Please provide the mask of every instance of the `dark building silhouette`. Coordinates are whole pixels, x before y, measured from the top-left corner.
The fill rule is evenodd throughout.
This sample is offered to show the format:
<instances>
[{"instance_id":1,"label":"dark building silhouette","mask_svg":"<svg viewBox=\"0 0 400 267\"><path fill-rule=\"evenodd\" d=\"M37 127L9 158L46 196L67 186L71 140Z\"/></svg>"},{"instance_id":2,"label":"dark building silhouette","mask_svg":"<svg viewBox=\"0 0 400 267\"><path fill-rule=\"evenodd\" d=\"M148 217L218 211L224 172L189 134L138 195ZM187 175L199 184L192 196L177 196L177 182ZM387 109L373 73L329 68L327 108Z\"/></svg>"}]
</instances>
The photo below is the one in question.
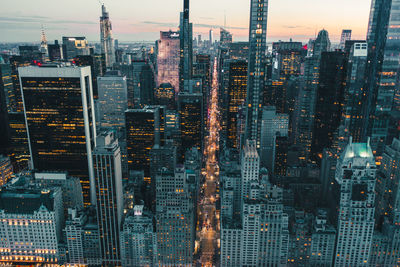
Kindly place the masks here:
<instances>
[{"instance_id":1,"label":"dark building silhouette","mask_svg":"<svg viewBox=\"0 0 400 267\"><path fill-rule=\"evenodd\" d=\"M340 125L344 100L344 93L346 82L346 74L347 62L345 53L340 51L336 51L334 52L323 52L321 58L319 77L319 83L316 96L316 102L314 128L312 145L311 147L312 159L316 160L320 163L323 149L331 146L334 140L334 134Z\"/></svg>"}]
</instances>

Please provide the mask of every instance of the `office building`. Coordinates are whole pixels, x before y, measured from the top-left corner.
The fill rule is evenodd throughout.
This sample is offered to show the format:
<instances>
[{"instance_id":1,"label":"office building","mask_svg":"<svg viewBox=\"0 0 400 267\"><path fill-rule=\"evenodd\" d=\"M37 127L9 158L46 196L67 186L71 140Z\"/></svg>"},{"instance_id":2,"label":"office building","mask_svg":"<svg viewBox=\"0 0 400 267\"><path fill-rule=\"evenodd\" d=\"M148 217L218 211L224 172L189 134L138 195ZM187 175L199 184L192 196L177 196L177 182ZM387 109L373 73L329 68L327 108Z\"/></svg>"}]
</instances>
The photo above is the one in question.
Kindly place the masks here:
<instances>
[{"instance_id":1,"label":"office building","mask_svg":"<svg viewBox=\"0 0 400 267\"><path fill-rule=\"evenodd\" d=\"M156 241L157 245L156 264L163 266L191 266L193 263L194 239L194 212L191 201L186 182L186 174L184 168L176 168L175 173L166 171L156 176Z\"/></svg>"},{"instance_id":2,"label":"office building","mask_svg":"<svg viewBox=\"0 0 400 267\"><path fill-rule=\"evenodd\" d=\"M268 169L269 173L273 174L275 169L276 150L277 144L277 138L282 137L288 137L289 116L286 114L277 113L275 106L267 106L263 108L262 120L261 125L261 137L260 160L262 166Z\"/></svg>"},{"instance_id":3,"label":"office building","mask_svg":"<svg viewBox=\"0 0 400 267\"><path fill-rule=\"evenodd\" d=\"M323 149L331 147L334 142L335 134L337 132L341 122L344 102L344 93L346 85L346 78L347 60L344 52L336 51L334 52L323 52L321 58L319 73L319 82L316 94L316 101L315 108L313 138L311 148L311 158L320 164Z\"/></svg>"},{"instance_id":4,"label":"office building","mask_svg":"<svg viewBox=\"0 0 400 267\"><path fill-rule=\"evenodd\" d=\"M311 244L310 253L309 264L313 266L331 266L333 261L335 246L336 234L336 230L328 221L328 217L327 212L323 210L319 210L317 215L314 220L313 224L313 228L311 236Z\"/></svg>"},{"instance_id":5,"label":"office building","mask_svg":"<svg viewBox=\"0 0 400 267\"><path fill-rule=\"evenodd\" d=\"M63 218L63 206L61 193L60 189L55 188L53 189L8 189L0 191L0 245L1 243L0 260L2 263L15 265L22 264L33 264L37 263L48 264L57 264L59 255L58 243L61 239L61 226Z\"/></svg>"},{"instance_id":6,"label":"office building","mask_svg":"<svg viewBox=\"0 0 400 267\"><path fill-rule=\"evenodd\" d=\"M56 41L55 39L54 44L48 44L48 50L49 60L52 61L60 61L64 59L64 52L65 46L61 44L60 45L57 39Z\"/></svg>"},{"instance_id":7,"label":"office building","mask_svg":"<svg viewBox=\"0 0 400 267\"><path fill-rule=\"evenodd\" d=\"M339 43L339 48L343 50L345 48L345 44L347 40L348 41L351 40L352 30L350 29L343 29L341 34L340 45Z\"/></svg>"},{"instance_id":8,"label":"office building","mask_svg":"<svg viewBox=\"0 0 400 267\"><path fill-rule=\"evenodd\" d=\"M368 260L370 253L375 222L374 215L375 190L376 168L375 160L369 143L353 143L350 137L350 141L340 157L337 164L336 171L336 180L340 187L340 207L338 213L337 246L336 244L335 266L368 266Z\"/></svg>"},{"instance_id":9,"label":"office building","mask_svg":"<svg viewBox=\"0 0 400 267\"><path fill-rule=\"evenodd\" d=\"M220 45L223 46L229 46L233 41L232 34L228 31L225 29L221 27L220 30Z\"/></svg>"},{"instance_id":10,"label":"office building","mask_svg":"<svg viewBox=\"0 0 400 267\"><path fill-rule=\"evenodd\" d=\"M70 176L66 173L58 172L35 172L32 176L32 184L38 185L39 187L44 188L60 187L62 191L62 198L64 213L64 218L68 218L68 209L72 208L75 209L83 209L84 205L83 199L82 188L79 178Z\"/></svg>"},{"instance_id":11,"label":"office building","mask_svg":"<svg viewBox=\"0 0 400 267\"><path fill-rule=\"evenodd\" d=\"M177 95L179 91L179 81L180 47L180 36L179 32L167 31L169 32L160 32L160 39L156 42L157 48L157 84L158 88L161 84L170 83L174 89Z\"/></svg>"},{"instance_id":12,"label":"office building","mask_svg":"<svg viewBox=\"0 0 400 267\"><path fill-rule=\"evenodd\" d=\"M32 66L19 68L20 82L23 95L25 115L27 126L32 167L39 171L67 171L72 176L81 178L85 206L89 204L95 197L91 151L91 146L96 143L93 139L96 133L90 67L67 67L57 66L37 67Z\"/></svg>"},{"instance_id":13,"label":"office building","mask_svg":"<svg viewBox=\"0 0 400 267\"><path fill-rule=\"evenodd\" d=\"M111 68L115 62L114 40L112 36L112 27L108 12L107 12L105 7L103 3L102 8L102 14L100 18L100 37L101 49L101 53L105 55L105 61L107 68Z\"/></svg>"},{"instance_id":14,"label":"office building","mask_svg":"<svg viewBox=\"0 0 400 267\"><path fill-rule=\"evenodd\" d=\"M102 257L100 251L100 237L97 222L95 209L93 207L89 207L83 210L69 208L65 225L64 232L66 239L66 244L68 252L68 258L67 263L73 265L101 265L102 261Z\"/></svg>"},{"instance_id":15,"label":"office building","mask_svg":"<svg viewBox=\"0 0 400 267\"><path fill-rule=\"evenodd\" d=\"M184 153L189 149L195 147L202 151L203 133L203 99L201 93L190 93L180 92L178 96L179 128L180 126L181 140L181 149L180 154L183 158Z\"/></svg>"},{"instance_id":16,"label":"office building","mask_svg":"<svg viewBox=\"0 0 400 267\"><path fill-rule=\"evenodd\" d=\"M367 98L364 102L364 131L363 138L371 137L371 145L374 152L378 157L379 160L386 144L390 144L391 140L387 140L388 135L389 117L389 113L393 110L399 110L399 97L396 88L397 73L399 68L399 52L400 46L398 45L399 33L396 29L398 22L396 15L400 6L400 2L395 0L389 1L380 0L372 2L367 36L368 52L365 89L367 94Z\"/></svg>"},{"instance_id":17,"label":"office building","mask_svg":"<svg viewBox=\"0 0 400 267\"><path fill-rule=\"evenodd\" d=\"M154 245L153 238L155 234L153 229L153 217L152 213L144 209L143 205L136 205L133 209L133 213L127 215L122 226L121 237L121 251L122 265L125 266L139 266L137 267L153 266L153 256L156 252L153 247Z\"/></svg>"},{"instance_id":18,"label":"office building","mask_svg":"<svg viewBox=\"0 0 400 267\"><path fill-rule=\"evenodd\" d=\"M65 47L65 49L63 49L63 53L64 53L63 58L66 60L73 60L76 56L81 55L90 55L90 53L88 43L86 37L64 37L62 38L63 44L63 48Z\"/></svg>"},{"instance_id":19,"label":"office building","mask_svg":"<svg viewBox=\"0 0 400 267\"><path fill-rule=\"evenodd\" d=\"M117 265L121 264L120 253L120 239L119 241L120 228L122 224L123 208L122 174L121 161L121 153L118 141L115 137L114 133L105 131L99 134L93 153L93 160L96 196L97 215L99 228L102 260L104 265Z\"/></svg>"},{"instance_id":20,"label":"office building","mask_svg":"<svg viewBox=\"0 0 400 267\"><path fill-rule=\"evenodd\" d=\"M302 161L306 161L308 160L311 149L315 110L316 97L319 80L319 71L322 52L330 51L330 42L328 32L325 30L321 30L318 34L317 38L313 43L312 56L306 58L304 69L304 83L303 83L298 96L295 109L296 122L294 126L295 144L304 148L300 156Z\"/></svg>"},{"instance_id":21,"label":"office building","mask_svg":"<svg viewBox=\"0 0 400 267\"><path fill-rule=\"evenodd\" d=\"M175 107L176 100L174 87L169 83L161 83L155 90L155 97L154 95L156 105L163 105L167 107L169 109L174 111Z\"/></svg>"},{"instance_id":22,"label":"office building","mask_svg":"<svg viewBox=\"0 0 400 267\"><path fill-rule=\"evenodd\" d=\"M362 42L356 42L352 45L348 61L346 86L345 91L342 124L345 128L347 133L352 136L355 142L361 142L363 138L362 134L364 126L363 109L363 104L365 100L364 85L365 81L364 78L367 61L368 47L366 41Z\"/></svg>"},{"instance_id":23,"label":"office building","mask_svg":"<svg viewBox=\"0 0 400 267\"><path fill-rule=\"evenodd\" d=\"M237 115L239 108L245 103L247 90L247 61L241 60L229 62L228 86L227 88L228 92L225 94L226 102L226 111L227 135L228 146L236 148L239 148L238 124Z\"/></svg>"},{"instance_id":24,"label":"office building","mask_svg":"<svg viewBox=\"0 0 400 267\"><path fill-rule=\"evenodd\" d=\"M125 112L126 120L126 134L128 165L128 170L144 171L144 176L146 181L150 182L150 152L154 145L162 145L161 140L164 134L165 118L164 109L156 106L155 107L147 106L142 109L129 109Z\"/></svg>"},{"instance_id":25,"label":"office building","mask_svg":"<svg viewBox=\"0 0 400 267\"><path fill-rule=\"evenodd\" d=\"M261 107L262 95L264 87L265 67L267 22L268 4L268 0L252 0L250 10L249 48L248 69L246 104L247 112L246 117L245 140L256 140L258 149L260 145L260 128L261 120L260 120L262 111Z\"/></svg>"},{"instance_id":26,"label":"office building","mask_svg":"<svg viewBox=\"0 0 400 267\"><path fill-rule=\"evenodd\" d=\"M0 155L0 187L1 187L7 183L11 178L13 174L13 168L11 164L10 158L2 155Z\"/></svg>"},{"instance_id":27,"label":"office building","mask_svg":"<svg viewBox=\"0 0 400 267\"><path fill-rule=\"evenodd\" d=\"M125 127L125 111L128 107L128 98L126 77L121 76L121 74L117 71L109 71L102 77L97 77L98 91L98 109L99 115L98 122L100 127L115 128L119 133L123 133L122 131Z\"/></svg>"}]
</instances>

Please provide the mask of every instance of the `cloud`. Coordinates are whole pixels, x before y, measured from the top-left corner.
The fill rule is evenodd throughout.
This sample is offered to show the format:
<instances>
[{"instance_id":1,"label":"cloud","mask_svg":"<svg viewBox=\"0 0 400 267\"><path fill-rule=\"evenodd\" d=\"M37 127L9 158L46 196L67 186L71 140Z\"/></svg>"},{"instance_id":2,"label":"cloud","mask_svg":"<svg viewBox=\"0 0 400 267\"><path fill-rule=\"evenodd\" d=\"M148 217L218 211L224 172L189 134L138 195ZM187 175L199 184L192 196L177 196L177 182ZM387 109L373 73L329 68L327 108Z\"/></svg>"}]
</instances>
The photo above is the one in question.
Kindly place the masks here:
<instances>
[{"instance_id":1,"label":"cloud","mask_svg":"<svg viewBox=\"0 0 400 267\"><path fill-rule=\"evenodd\" d=\"M295 25L282 25L283 28L292 29L300 29L298 28L305 29L310 29L312 28L303 26Z\"/></svg>"},{"instance_id":2,"label":"cloud","mask_svg":"<svg viewBox=\"0 0 400 267\"><path fill-rule=\"evenodd\" d=\"M167 27L177 27L177 24L175 23L169 23L150 21L144 21L140 23L146 24ZM196 27L205 28L219 28L224 27L222 25L212 24L207 24L197 23L192 24ZM248 28L242 27L238 27L232 26L234 27L226 27L229 29L234 29L245 30Z\"/></svg>"},{"instance_id":3,"label":"cloud","mask_svg":"<svg viewBox=\"0 0 400 267\"><path fill-rule=\"evenodd\" d=\"M214 18L212 17L199 17L199 19L210 20L214 20Z\"/></svg>"},{"instance_id":4,"label":"cloud","mask_svg":"<svg viewBox=\"0 0 400 267\"><path fill-rule=\"evenodd\" d=\"M93 21L77 20L63 20L42 16L28 16L16 15L12 16L8 15L4 16L5 15L0 16L0 22L19 23L31 23L52 24L96 24L98 23ZM4 26L0 24L0 28Z\"/></svg>"}]
</instances>

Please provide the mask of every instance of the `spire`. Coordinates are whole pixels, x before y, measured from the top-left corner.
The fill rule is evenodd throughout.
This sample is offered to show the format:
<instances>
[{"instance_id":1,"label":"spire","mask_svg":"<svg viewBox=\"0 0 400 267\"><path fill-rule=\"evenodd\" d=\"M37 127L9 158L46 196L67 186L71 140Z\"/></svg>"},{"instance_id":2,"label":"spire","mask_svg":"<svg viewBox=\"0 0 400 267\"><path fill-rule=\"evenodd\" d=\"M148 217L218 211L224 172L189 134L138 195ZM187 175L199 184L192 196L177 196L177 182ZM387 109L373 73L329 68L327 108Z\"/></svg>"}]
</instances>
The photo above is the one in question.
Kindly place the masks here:
<instances>
[{"instance_id":1,"label":"spire","mask_svg":"<svg viewBox=\"0 0 400 267\"><path fill-rule=\"evenodd\" d=\"M184 19L187 19L188 21L189 17L189 0L184 0Z\"/></svg>"},{"instance_id":2,"label":"spire","mask_svg":"<svg viewBox=\"0 0 400 267\"><path fill-rule=\"evenodd\" d=\"M42 24L41 29L41 45L42 45L46 44L47 46L47 40L43 26Z\"/></svg>"}]
</instances>

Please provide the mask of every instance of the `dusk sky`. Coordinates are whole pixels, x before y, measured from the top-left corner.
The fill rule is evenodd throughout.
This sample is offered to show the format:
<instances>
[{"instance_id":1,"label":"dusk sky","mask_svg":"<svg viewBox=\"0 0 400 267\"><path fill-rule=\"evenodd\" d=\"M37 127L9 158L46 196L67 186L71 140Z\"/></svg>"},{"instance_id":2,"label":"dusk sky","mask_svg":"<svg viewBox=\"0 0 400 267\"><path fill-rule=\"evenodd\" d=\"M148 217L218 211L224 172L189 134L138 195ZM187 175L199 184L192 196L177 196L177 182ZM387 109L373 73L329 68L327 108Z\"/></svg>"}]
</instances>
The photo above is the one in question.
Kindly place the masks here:
<instances>
[{"instance_id":1,"label":"dusk sky","mask_svg":"<svg viewBox=\"0 0 400 267\"><path fill-rule=\"evenodd\" d=\"M63 36L86 36L89 41L99 41L99 19L101 8L98 0L1 0L0 21L0 42L40 41L41 23L44 26L48 40L52 43L54 39L59 39ZM365 39L367 27L371 0L269 0L269 7L267 41L286 40L290 39L304 41L314 36L317 31L323 28L327 29L333 42L338 41L342 29L346 28L353 29L353 39ZM124 41L154 41L158 39L160 30L176 29L179 19L179 13L182 9L183 0L104 0L113 24L114 38ZM201 33L203 39L208 39L208 31L213 26L216 38L219 34L219 27L224 25L224 14L226 14L227 27L234 35L234 41L248 40L249 6L250 0L191 0L190 18L194 25L194 37Z\"/></svg>"}]
</instances>

